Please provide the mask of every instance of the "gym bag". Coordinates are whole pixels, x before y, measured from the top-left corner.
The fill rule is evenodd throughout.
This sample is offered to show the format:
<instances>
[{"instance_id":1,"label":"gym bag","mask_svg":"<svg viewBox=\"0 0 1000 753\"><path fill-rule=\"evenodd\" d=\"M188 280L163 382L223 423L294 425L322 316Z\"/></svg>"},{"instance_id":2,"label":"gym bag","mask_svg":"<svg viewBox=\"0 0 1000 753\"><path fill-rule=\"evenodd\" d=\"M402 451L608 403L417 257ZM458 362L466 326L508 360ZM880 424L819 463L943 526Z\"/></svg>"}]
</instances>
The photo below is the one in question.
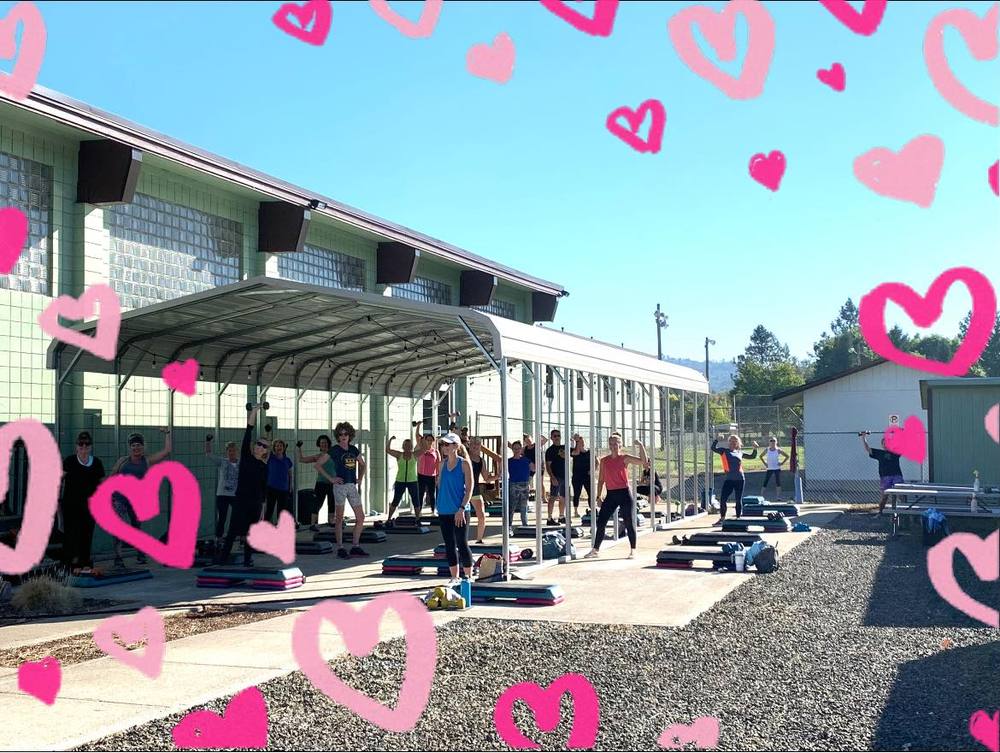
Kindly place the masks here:
<instances>
[{"instance_id":1,"label":"gym bag","mask_svg":"<svg viewBox=\"0 0 1000 753\"><path fill-rule=\"evenodd\" d=\"M765 543L753 558L752 564L759 573L771 573L779 569L779 564L778 551L774 546Z\"/></svg>"},{"instance_id":2,"label":"gym bag","mask_svg":"<svg viewBox=\"0 0 1000 753\"><path fill-rule=\"evenodd\" d=\"M543 534L542 543L542 554L544 559L555 559L559 557L567 555L567 546L565 537L561 531L549 531Z\"/></svg>"},{"instance_id":3,"label":"gym bag","mask_svg":"<svg viewBox=\"0 0 1000 753\"><path fill-rule=\"evenodd\" d=\"M950 532L945 515L933 507L926 510L922 513L922 538L924 546L933 546L948 536Z\"/></svg>"},{"instance_id":4,"label":"gym bag","mask_svg":"<svg viewBox=\"0 0 1000 753\"><path fill-rule=\"evenodd\" d=\"M502 578L502 559L500 555L487 553L483 555L477 560L476 565L478 572L477 581L489 581Z\"/></svg>"}]
</instances>

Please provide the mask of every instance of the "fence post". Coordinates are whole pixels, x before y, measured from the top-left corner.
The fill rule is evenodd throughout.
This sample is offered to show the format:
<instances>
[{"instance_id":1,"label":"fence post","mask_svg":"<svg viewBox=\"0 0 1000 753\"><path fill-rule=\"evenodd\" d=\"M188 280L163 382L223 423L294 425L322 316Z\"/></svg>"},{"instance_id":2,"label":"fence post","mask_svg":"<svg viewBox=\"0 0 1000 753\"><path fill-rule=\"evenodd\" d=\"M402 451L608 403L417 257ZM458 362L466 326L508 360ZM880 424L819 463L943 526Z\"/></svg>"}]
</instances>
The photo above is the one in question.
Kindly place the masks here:
<instances>
[{"instance_id":1,"label":"fence post","mask_svg":"<svg viewBox=\"0 0 1000 753\"><path fill-rule=\"evenodd\" d=\"M803 495L803 490L801 478L798 472L797 443L798 430L794 426L791 430L792 442L792 447L790 459L790 469L793 475L794 493L794 504L800 504L804 502Z\"/></svg>"}]
</instances>

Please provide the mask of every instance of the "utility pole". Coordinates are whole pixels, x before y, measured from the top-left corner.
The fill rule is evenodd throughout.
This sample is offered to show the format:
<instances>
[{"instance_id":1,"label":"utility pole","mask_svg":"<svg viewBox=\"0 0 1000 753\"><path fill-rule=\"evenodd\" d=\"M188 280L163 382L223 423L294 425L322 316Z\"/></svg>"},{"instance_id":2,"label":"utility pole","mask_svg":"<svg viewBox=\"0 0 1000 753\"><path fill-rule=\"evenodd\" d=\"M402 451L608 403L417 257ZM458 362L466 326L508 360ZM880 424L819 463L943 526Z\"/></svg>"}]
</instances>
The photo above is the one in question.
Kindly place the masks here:
<instances>
[{"instance_id":1,"label":"utility pole","mask_svg":"<svg viewBox=\"0 0 1000 753\"><path fill-rule=\"evenodd\" d=\"M658 302L654 313L654 317L657 327L657 354L658 360L663 360L662 341L662 330L668 326L667 321L669 317L661 311L661 307Z\"/></svg>"},{"instance_id":2,"label":"utility pole","mask_svg":"<svg viewBox=\"0 0 1000 753\"><path fill-rule=\"evenodd\" d=\"M715 345L717 342L707 337L705 339L705 376L706 380L710 380L709 365L709 345Z\"/></svg>"}]
</instances>

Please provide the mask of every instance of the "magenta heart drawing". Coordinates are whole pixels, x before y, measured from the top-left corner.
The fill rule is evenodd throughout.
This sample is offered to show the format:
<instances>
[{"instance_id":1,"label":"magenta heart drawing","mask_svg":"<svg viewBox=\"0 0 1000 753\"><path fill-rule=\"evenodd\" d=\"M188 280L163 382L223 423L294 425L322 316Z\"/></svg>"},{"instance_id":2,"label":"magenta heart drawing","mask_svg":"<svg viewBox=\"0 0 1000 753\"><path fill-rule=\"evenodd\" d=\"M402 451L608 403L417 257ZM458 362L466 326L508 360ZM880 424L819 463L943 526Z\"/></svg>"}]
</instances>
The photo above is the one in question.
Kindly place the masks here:
<instances>
[{"instance_id":1,"label":"magenta heart drawing","mask_svg":"<svg viewBox=\"0 0 1000 753\"><path fill-rule=\"evenodd\" d=\"M606 126L609 131L640 153L658 153L661 147L663 131L666 123L666 113L663 105L660 101L653 99L645 100L635 111L626 106L620 107L610 113L606 120ZM639 137L638 132L647 115L651 116L650 128L646 140ZM623 126L618 120L623 118L627 121L628 127Z\"/></svg>"},{"instance_id":2,"label":"magenta heart drawing","mask_svg":"<svg viewBox=\"0 0 1000 753\"><path fill-rule=\"evenodd\" d=\"M859 35L868 36L875 33L882 21L886 8L887 0L866 0L860 13L846 0L820 0L821 4L843 24L849 29Z\"/></svg>"},{"instance_id":3,"label":"magenta heart drawing","mask_svg":"<svg viewBox=\"0 0 1000 753\"><path fill-rule=\"evenodd\" d=\"M873 351L885 358L906 367L947 376L964 376L979 359L991 336L997 312L996 294L988 279L978 271L967 267L957 267L945 271L933 282L926 296L921 296L907 285L900 283L883 283L861 298L859 309L859 321L861 332ZM893 344L886 331L885 310L890 300L901 307L918 327L928 328L942 316L944 298L951 286L959 281L968 288L972 299L972 311L965 337L949 362L942 362L902 351Z\"/></svg>"},{"instance_id":4,"label":"magenta heart drawing","mask_svg":"<svg viewBox=\"0 0 1000 753\"><path fill-rule=\"evenodd\" d=\"M506 744L515 749L528 750L540 749L540 745L534 740L524 735L515 722L513 715L514 704L518 701L525 703L533 712L538 729L546 733L556 729L560 721L562 696L567 693L572 697L574 710L572 727L567 743L568 748L592 748L596 740L600 719L600 708L597 693L590 681L584 675L569 673L558 677L546 689L532 682L523 682L510 687L500 695L494 708L494 722L497 732Z\"/></svg>"},{"instance_id":5,"label":"magenta heart drawing","mask_svg":"<svg viewBox=\"0 0 1000 753\"><path fill-rule=\"evenodd\" d=\"M0 274L9 274L17 263L28 239L28 221L26 216L21 210L14 207L6 207L0 210Z\"/></svg>"},{"instance_id":6,"label":"magenta heart drawing","mask_svg":"<svg viewBox=\"0 0 1000 753\"><path fill-rule=\"evenodd\" d=\"M199 370L199 362L192 358L182 362L173 362L165 365L161 373L161 377L166 385L171 389L191 397L196 393Z\"/></svg>"},{"instance_id":7,"label":"magenta heart drawing","mask_svg":"<svg viewBox=\"0 0 1000 753\"><path fill-rule=\"evenodd\" d=\"M110 477L103 481L89 500L89 508L95 520L105 531L144 552L165 565L183 569L189 568L194 564L195 546L201 511L201 493L198 481L184 465L176 461L166 461L153 466L142 479L119 474ZM129 524L116 514L111 501L115 491L127 498L140 522L145 522L160 513L160 487L164 480L169 482L173 501L167 535L165 543Z\"/></svg>"},{"instance_id":8,"label":"magenta heart drawing","mask_svg":"<svg viewBox=\"0 0 1000 753\"><path fill-rule=\"evenodd\" d=\"M246 748L251 749L263 749L267 747L269 723L267 705L262 693L257 687L251 687L233 696L222 715L206 710L190 712L172 728L172 739L177 748L202 749L219 748L224 749Z\"/></svg>"},{"instance_id":9,"label":"magenta heart drawing","mask_svg":"<svg viewBox=\"0 0 1000 753\"><path fill-rule=\"evenodd\" d=\"M926 429L921 419L915 416L908 416L902 426L888 426L884 434L886 449L917 463L923 463L926 458L927 450Z\"/></svg>"},{"instance_id":10,"label":"magenta heart drawing","mask_svg":"<svg viewBox=\"0 0 1000 753\"><path fill-rule=\"evenodd\" d=\"M154 607L148 606L138 611L134 616L119 615L105 619L95 629L93 635L94 642L100 650L122 663L133 667L148 677L154 679L160 675L165 651L165 630L163 618ZM146 647L142 650L129 651L125 646L142 641L146 640Z\"/></svg>"},{"instance_id":11,"label":"magenta heart drawing","mask_svg":"<svg viewBox=\"0 0 1000 753\"><path fill-rule=\"evenodd\" d=\"M828 86L835 91L840 92L844 91L846 83L846 77L845 70L840 63L833 63L829 69L821 69L817 71L817 79Z\"/></svg>"},{"instance_id":12,"label":"magenta heart drawing","mask_svg":"<svg viewBox=\"0 0 1000 753\"><path fill-rule=\"evenodd\" d=\"M61 665L58 659L49 656L39 661L27 661L20 664L18 668L18 688L50 706L54 704L61 686Z\"/></svg>"},{"instance_id":13,"label":"magenta heart drawing","mask_svg":"<svg viewBox=\"0 0 1000 753\"><path fill-rule=\"evenodd\" d=\"M279 8L272 17L272 22L280 29L291 36L310 44L320 46L325 42L332 22L332 8L330 0L309 0L303 5L292 3L286 3ZM295 22L291 21L294 16Z\"/></svg>"},{"instance_id":14,"label":"magenta heart drawing","mask_svg":"<svg viewBox=\"0 0 1000 753\"><path fill-rule=\"evenodd\" d=\"M293 654L300 668L313 685L332 700L379 727L392 732L408 732L415 727L427 704L435 672L437 653L437 638L433 619L420 600L411 594L398 592L380 595L359 609L348 603L330 600L320 602L296 619L292 633ZM332 672L320 650L320 626L327 619L338 628L350 653L358 657L370 654L379 642L379 625L387 609L394 611L402 620L406 642L406 667L396 707L390 708L348 686Z\"/></svg>"},{"instance_id":15,"label":"magenta heart drawing","mask_svg":"<svg viewBox=\"0 0 1000 753\"><path fill-rule=\"evenodd\" d=\"M992 581L1000 578L1000 531L995 531L984 539L972 533L953 533L927 551L927 567L931 583L940 596L952 606L977 620L995 628L1000 628L1000 613L997 608L985 605L969 596L956 580L954 573L954 552L961 552L972 566L974 572L981 580Z\"/></svg>"},{"instance_id":16,"label":"magenta heart drawing","mask_svg":"<svg viewBox=\"0 0 1000 753\"><path fill-rule=\"evenodd\" d=\"M595 0L593 17L588 17L570 8L564 0L541 0L541 4L551 12L567 22L575 28L593 36L611 36L619 0Z\"/></svg>"},{"instance_id":17,"label":"magenta heart drawing","mask_svg":"<svg viewBox=\"0 0 1000 753\"><path fill-rule=\"evenodd\" d=\"M775 150L766 155L759 153L752 155L749 164L749 172L752 179L774 192L778 190L785 171L786 165L785 155L780 151Z\"/></svg>"},{"instance_id":18,"label":"magenta heart drawing","mask_svg":"<svg viewBox=\"0 0 1000 753\"><path fill-rule=\"evenodd\" d=\"M985 710L977 710L971 716L969 722L969 732L973 738L995 753L1000 753L1000 711L996 711L991 717Z\"/></svg>"}]
</instances>

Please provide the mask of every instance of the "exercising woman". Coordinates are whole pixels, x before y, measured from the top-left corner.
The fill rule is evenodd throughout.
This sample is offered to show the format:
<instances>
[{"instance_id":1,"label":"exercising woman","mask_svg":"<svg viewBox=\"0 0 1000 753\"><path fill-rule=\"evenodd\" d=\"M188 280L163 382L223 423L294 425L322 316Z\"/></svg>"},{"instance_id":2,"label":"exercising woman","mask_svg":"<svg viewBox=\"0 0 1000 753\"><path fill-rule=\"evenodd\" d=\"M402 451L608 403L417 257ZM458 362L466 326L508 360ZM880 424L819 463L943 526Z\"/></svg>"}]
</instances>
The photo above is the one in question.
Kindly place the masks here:
<instances>
[{"instance_id":1,"label":"exercising woman","mask_svg":"<svg viewBox=\"0 0 1000 753\"><path fill-rule=\"evenodd\" d=\"M236 492L228 530L221 551L217 553L216 563L221 564L228 564L236 537L246 537L251 526L261 520L268 474L268 455L270 448L270 441L263 437L258 437L256 441L251 441L256 425L259 406L252 406L247 414L247 424L241 444L240 459ZM243 566L250 569L254 566L253 549L246 540L243 549Z\"/></svg>"},{"instance_id":2,"label":"exercising woman","mask_svg":"<svg viewBox=\"0 0 1000 753\"><path fill-rule=\"evenodd\" d=\"M782 491L781 478L781 466L790 456L777 446L777 439L774 437L770 437L768 447L761 455L761 459L766 468L765 476L761 488L761 494L763 497L770 479L773 474L777 493L776 500L780 501Z\"/></svg>"},{"instance_id":3,"label":"exercising woman","mask_svg":"<svg viewBox=\"0 0 1000 753\"><path fill-rule=\"evenodd\" d=\"M607 494L601 503L596 528L596 535L594 547L584 558L595 558L599 556L599 549L605 537L605 529L615 510L619 508L625 525L630 546L629 559L633 559L637 540L634 517L634 500L629 489L628 466L633 465L648 467L649 463L644 446L639 440L634 443L639 449L639 456L626 455L621 452L622 439L618 432L613 432L609 438L610 454L600 459L597 493L598 500L606 486Z\"/></svg>"},{"instance_id":4,"label":"exercising woman","mask_svg":"<svg viewBox=\"0 0 1000 753\"><path fill-rule=\"evenodd\" d=\"M82 431L78 434L75 453L64 458L62 466L63 472L60 508L62 512L65 538L63 550L63 560L67 567L92 567L91 552L95 521L90 512L88 502L105 476L105 470L101 460L92 454L93 441L89 431Z\"/></svg>"},{"instance_id":5,"label":"exercising woman","mask_svg":"<svg viewBox=\"0 0 1000 753\"><path fill-rule=\"evenodd\" d=\"M393 498L390 504L386 525L390 527L394 515L404 494L407 493L414 510L414 515L419 527L422 505L418 485L417 458L413 450L414 445L411 439L403 440L402 451L393 450L391 446L395 436L389 438L386 444L386 453L397 460L397 470Z\"/></svg>"},{"instance_id":6,"label":"exercising woman","mask_svg":"<svg viewBox=\"0 0 1000 753\"><path fill-rule=\"evenodd\" d=\"M312 515L310 530L319 531L318 522L320 509L326 500L329 511L335 508L332 486L321 474L317 474L317 479L314 486L315 504L315 511ZM301 442L297 442L297 458L300 465L307 464L315 464L319 458L328 454L332 445L329 435L323 434L317 438L316 443L319 453L309 456L302 455Z\"/></svg>"},{"instance_id":7,"label":"exercising woman","mask_svg":"<svg viewBox=\"0 0 1000 753\"><path fill-rule=\"evenodd\" d=\"M442 456L437 477L437 506L441 530L451 577L448 586L459 584L459 562L464 569L466 577L472 576L472 554L468 543L467 530L468 514L473 488L472 468L459 436L453 432L449 432L441 438Z\"/></svg>"},{"instance_id":8,"label":"exercising woman","mask_svg":"<svg viewBox=\"0 0 1000 753\"><path fill-rule=\"evenodd\" d=\"M110 476L120 473L142 479L150 467L166 458L172 450L170 430L162 427L159 431L165 435L164 448L160 451L148 456L145 453L144 436L138 432L128 436L129 454L120 458L113 467ZM142 528L132 506L124 496L116 492L112 497L113 509L118 516L137 529ZM113 568L124 569L125 565L121 555L122 543L117 537L114 541L114 557ZM145 564L147 560L145 554L137 549L137 564Z\"/></svg>"},{"instance_id":9,"label":"exercising woman","mask_svg":"<svg viewBox=\"0 0 1000 753\"><path fill-rule=\"evenodd\" d=\"M293 478L293 461L286 456L287 445L282 439L274 439L271 444L271 452L268 458L268 465L265 520L271 522L276 506L279 519L282 510L293 512L291 493Z\"/></svg>"},{"instance_id":10,"label":"exercising woman","mask_svg":"<svg viewBox=\"0 0 1000 753\"><path fill-rule=\"evenodd\" d=\"M417 458L417 486L418 498L422 507L426 503L430 515L435 513L435 504L436 480L440 458L434 434L430 432L425 432L422 437L418 437L415 450Z\"/></svg>"},{"instance_id":11,"label":"exercising woman","mask_svg":"<svg viewBox=\"0 0 1000 753\"><path fill-rule=\"evenodd\" d=\"M723 435L719 435L713 442L711 446L712 451L720 455L725 476L721 492L720 509L720 519L713 525L720 525L726 517L728 496L732 493L734 497L737 518L742 516L742 500L745 483L745 478L742 464L742 460L756 458L758 445L754 442L754 449L749 453L743 453L741 439L735 434L728 437L728 448L720 448L716 446Z\"/></svg>"},{"instance_id":12,"label":"exercising woman","mask_svg":"<svg viewBox=\"0 0 1000 753\"><path fill-rule=\"evenodd\" d=\"M571 450L572 462L572 487L574 516L578 516L581 493L586 490L588 498L588 507L591 514L593 513L593 502L590 498L591 490L591 451L585 448L584 439L580 434L573 434L574 445Z\"/></svg>"},{"instance_id":13,"label":"exercising woman","mask_svg":"<svg viewBox=\"0 0 1000 753\"><path fill-rule=\"evenodd\" d=\"M318 473L332 485L335 511L328 510L328 523L333 526L338 549L337 556L342 559L370 556L360 546L360 539L363 529L365 516L360 497L360 488L366 472L366 462L359 448L352 443L356 435L356 431L350 422L343 421L334 428L337 442L328 453L320 456L314 465ZM343 545L343 525L345 509L348 502L352 508L354 516L354 526L352 536L352 547L349 553Z\"/></svg>"},{"instance_id":14,"label":"exercising woman","mask_svg":"<svg viewBox=\"0 0 1000 753\"><path fill-rule=\"evenodd\" d=\"M492 459L498 469L502 462L501 457L484 446L479 438L473 437L468 440L468 444L462 443L467 447L468 455L471 464L473 475L473 488L471 501L477 517L477 544L483 544L486 526L485 511L485 500L482 494L480 482L490 483L496 480L496 476L483 471L483 454Z\"/></svg>"}]
</instances>

